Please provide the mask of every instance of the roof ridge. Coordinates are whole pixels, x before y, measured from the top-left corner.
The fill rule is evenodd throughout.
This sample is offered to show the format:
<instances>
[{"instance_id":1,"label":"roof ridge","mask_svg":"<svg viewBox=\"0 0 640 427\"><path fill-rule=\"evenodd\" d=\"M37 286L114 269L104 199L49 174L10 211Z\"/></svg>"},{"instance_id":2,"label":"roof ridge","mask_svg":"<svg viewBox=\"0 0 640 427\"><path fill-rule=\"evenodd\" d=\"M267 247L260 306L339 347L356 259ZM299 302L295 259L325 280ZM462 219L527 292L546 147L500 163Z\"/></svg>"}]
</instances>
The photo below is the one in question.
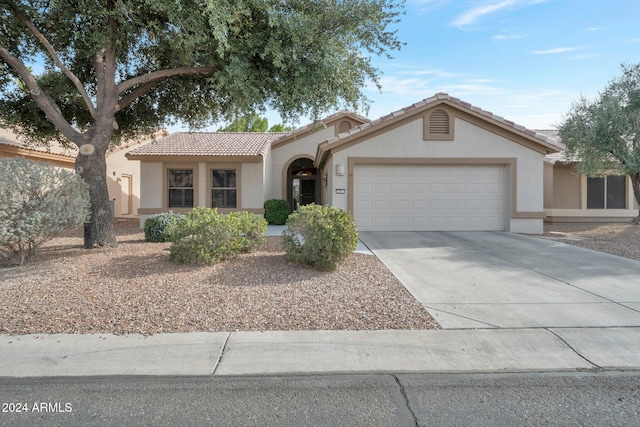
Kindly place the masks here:
<instances>
[{"instance_id":1,"label":"roof ridge","mask_svg":"<svg viewBox=\"0 0 640 427\"><path fill-rule=\"evenodd\" d=\"M408 106L392 112L375 120L371 121L369 126L364 126L368 123L354 127L349 133L343 133L322 142L318 145L329 145L351 136L369 128L379 126L388 121L420 108L439 101L448 101L479 114L481 114L509 127L561 149L564 149L564 145L552 138L527 128L503 117L452 96L444 92L439 92L431 96Z\"/></svg>"}]
</instances>

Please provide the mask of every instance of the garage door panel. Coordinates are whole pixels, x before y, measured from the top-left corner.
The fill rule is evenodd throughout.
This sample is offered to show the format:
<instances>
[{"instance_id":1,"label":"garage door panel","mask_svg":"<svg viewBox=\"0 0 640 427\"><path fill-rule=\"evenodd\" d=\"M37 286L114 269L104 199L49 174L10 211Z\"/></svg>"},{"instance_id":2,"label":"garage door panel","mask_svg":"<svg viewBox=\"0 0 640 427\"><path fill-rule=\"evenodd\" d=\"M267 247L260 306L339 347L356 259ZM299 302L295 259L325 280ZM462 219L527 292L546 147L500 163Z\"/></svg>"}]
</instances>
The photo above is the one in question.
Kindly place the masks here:
<instances>
[{"instance_id":1,"label":"garage door panel","mask_svg":"<svg viewBox=\"0 0 640 427\"><path fill-rule=\"evenodd\" d=\"M443 230L503 230L505 221L505 171L503 166L471 166L373 165L357 165L354 172L354 216L360 230L418 231Z\"/></svg>"}]
</instances>

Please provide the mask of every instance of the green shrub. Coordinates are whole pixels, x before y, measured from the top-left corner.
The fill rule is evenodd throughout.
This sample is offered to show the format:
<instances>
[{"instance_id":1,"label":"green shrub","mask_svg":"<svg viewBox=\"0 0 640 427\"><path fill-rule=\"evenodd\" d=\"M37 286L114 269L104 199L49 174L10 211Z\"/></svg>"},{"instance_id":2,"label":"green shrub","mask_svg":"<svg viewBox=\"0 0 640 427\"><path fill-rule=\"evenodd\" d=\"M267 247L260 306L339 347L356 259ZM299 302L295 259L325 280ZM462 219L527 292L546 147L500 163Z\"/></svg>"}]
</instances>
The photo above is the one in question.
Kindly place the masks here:
<instances>
[{"instance_id":1,"label":"green shrub","mask_svg":"<svg viewBox=\"0 0 640 427\"><path fill-rule=\"evenodd\" d=\"M239 244L241 252L250 252L260 246L264 241L267 230L267 222L259 215L243 211L241 212L232 212L225 216L225 219L229 224L235 236L239 236Z\"/></svg>"},{"instance_id":2,"label":"green shrub","mask_svg":"<svg viewBox=\"0 0 640 427\"><path fill-rule=\"evenodd\" d=\"M291 212L289 204L286 200L276 199L272 199L265 201L264 205L265 211L265 218L269 224L280 225L285 224L288 217Z\"/></svg>"},{"instance_id":3,"label":"green shrub","mask_svg":"<svg viewBox=\"0 0 640 427\"><path fill-rule=\"evenodd\" d=\"M0 264L12 263L21 265L32 260L38 247L65 229L79 226L89 219L90 212L90 203L88 187L82 178L73 172L56 167L49 163L37 162L20 157L4 159L0 161Z\"/></svg>"},{"instance_id":4,"label":"green shrub","mask_svg":"<svg viewBox=\"0 0 640 427\"><path fill-rule=\"evenodd\" d=\"M172 212L168 212L166 213L156 214L149 217L145 222L144 229L145 241L152 242L164 242L169 241L169 236L168 231L169 227L179 221L182 215L176 214Z\"/></svg>"},{"instance_id":5,"label":"green shrub","mask_svg":"<svg viewBox=\"0 0 640 427\"><path fill-rule=\"evenodd\" d=\"M358 235L354 220L348 212L340 208L310 204L303 206L296 212L291 214L287 221L288 229L283 232L282 239L288 259L297 263L311 266L319 270L334 270L340 262L347 258L352 251L357 247Z\"/></svg>"},{"instance_id":6,"label":"green shrub","mask_svg":"<svg viewBox=\"0 0 640 427\"><path fill-rule=\"evenodd\" d=\"M247 252L254 249L261 243L266 231L266 222L261 216L244 212L233 213L226 215L218 214L217 209L203 208L195 208L185 215L178 221L168 227L169 240L173 242L170 251L170 260L177 263L184 264L194 263L201 264L213 263L234 257L240 253Z\"/></svg>"}]
</instances>

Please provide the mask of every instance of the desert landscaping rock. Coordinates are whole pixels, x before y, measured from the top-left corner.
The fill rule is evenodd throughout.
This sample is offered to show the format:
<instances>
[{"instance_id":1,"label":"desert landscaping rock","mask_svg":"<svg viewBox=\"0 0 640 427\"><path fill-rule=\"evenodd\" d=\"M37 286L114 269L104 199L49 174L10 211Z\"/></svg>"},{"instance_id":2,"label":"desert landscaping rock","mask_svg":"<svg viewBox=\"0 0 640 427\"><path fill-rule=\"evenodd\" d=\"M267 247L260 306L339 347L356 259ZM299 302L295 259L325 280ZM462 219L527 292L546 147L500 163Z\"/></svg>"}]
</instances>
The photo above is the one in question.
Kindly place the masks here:
<instances>
[{"instance_id":1,"label":"desert landscaping rock","mask_svg":"<svg viewBox=\"0 0 640 427\"><path fill-rule=\"evenodd\" d=\"M154 334L158 333L208 331L331 330L428 329L438 328L437 324L375 256L354 253L334 272L320 272L288 263L278 237L270 237L258 251L213 266L187 266L174 264L168 260L169 243L148 243L134 221L119 221L116 226L119 244L117 249L82 249L82 230L75 230L48 242L38 253L34 264L0 269L0 334L72 333Z\"/></svg>"},{"instance_id":2,"label":"desert landscaping rock","mask_svg":"<svg viewBox=\"0 0 640 427\"><path fill-rule=\"evenodd\" d=\"M640 226L627 223L609 223L605 224L593 223L582 223L566 224L559 223L545 225L545 232L543 237L559 241L588 249L595 250L640 261Z\"/></svg>"}]
</instances>

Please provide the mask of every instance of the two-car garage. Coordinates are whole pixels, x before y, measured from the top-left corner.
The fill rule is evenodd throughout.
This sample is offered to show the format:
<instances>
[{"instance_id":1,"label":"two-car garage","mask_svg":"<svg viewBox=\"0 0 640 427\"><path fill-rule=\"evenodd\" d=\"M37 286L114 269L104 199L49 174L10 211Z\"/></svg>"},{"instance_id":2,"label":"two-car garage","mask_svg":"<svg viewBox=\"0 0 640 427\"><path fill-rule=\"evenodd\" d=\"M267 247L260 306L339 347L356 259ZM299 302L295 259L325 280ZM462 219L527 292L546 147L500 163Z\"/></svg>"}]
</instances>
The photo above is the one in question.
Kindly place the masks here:
<instances>
[{"instance_id":1,"label":"two-car garage","mask_svg":"<svg viewBox=\"0 0 640 427\"><path fill-rule=\"evenodd\" d=\"M543 232L544 206L544 158L546 154L561 151L561 146L555 141L445 94L437 94L432 97L338 135L319 144L315 164L322 174L322 202L346 209L352 213L359 231L507 231L523 233L539 233Z\"/></svg>"},{"instance_id":2,"label":"two-car garage","mask_svg":"<svg viewBox=\"0 0 640 427\"><path fill-rule=\"evenodd\" d=\"M353 214L360 231L406 231L505 230L506 193L505 182L506 167L502 165L408 165L386 164L364 164L355 166L353 173Z\"/></svg>"}]
</instances>

